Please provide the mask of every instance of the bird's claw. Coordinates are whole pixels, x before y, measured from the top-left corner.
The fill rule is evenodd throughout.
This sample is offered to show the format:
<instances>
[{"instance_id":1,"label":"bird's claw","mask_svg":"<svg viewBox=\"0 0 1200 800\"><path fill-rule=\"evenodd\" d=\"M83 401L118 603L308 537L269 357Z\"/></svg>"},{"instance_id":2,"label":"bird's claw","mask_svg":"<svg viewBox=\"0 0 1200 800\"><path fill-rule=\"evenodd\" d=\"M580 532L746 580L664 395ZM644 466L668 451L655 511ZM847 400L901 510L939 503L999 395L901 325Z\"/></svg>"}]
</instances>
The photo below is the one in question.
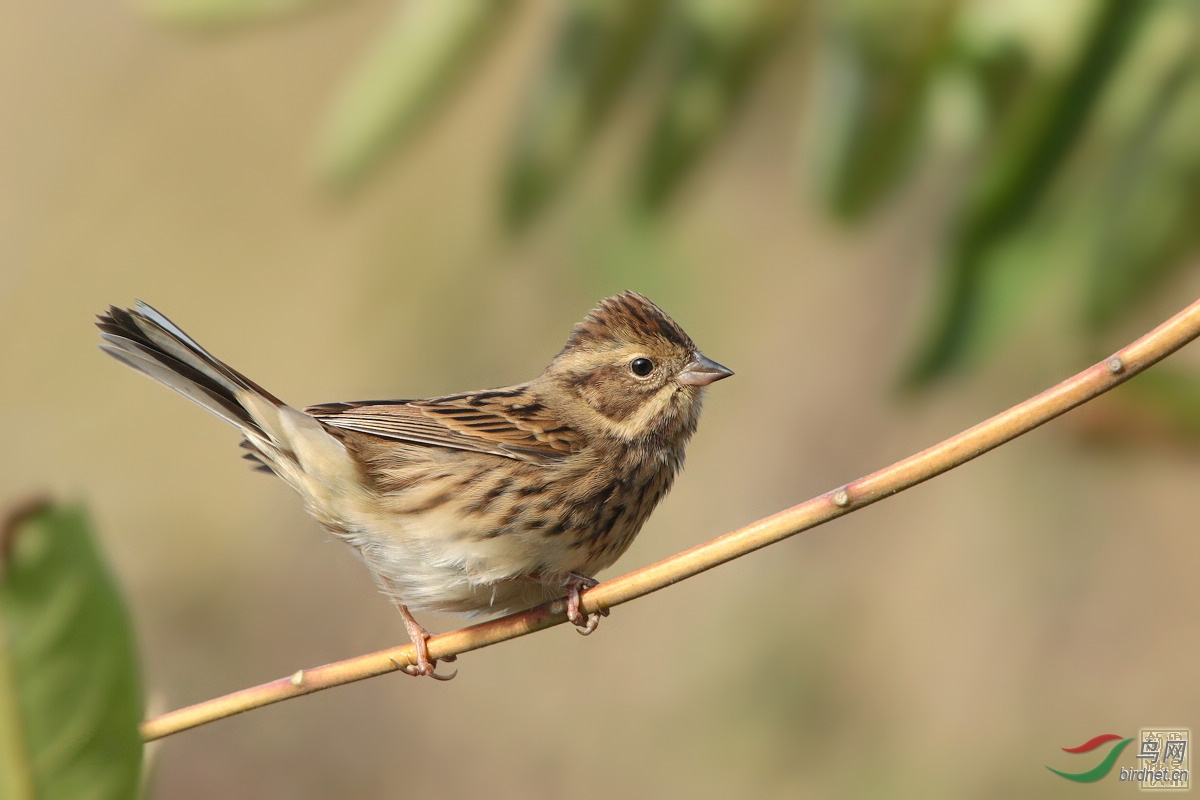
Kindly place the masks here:
<instances>
[{"instance_id":1,"label":"bird's claw","mask_svg":"<svg viewBox=\"0 0 1200 800\"><path fill-rule=\"evenodd\" d=\"M427 676L440 681L448 681L453 679L458 673L457 669L448 675L440 675L436 672L437 660L429 658L428 646L427 642L429 634L415 619L404 605L397 604L412 642L416 651L416 658L414 663L401 665L395 658L390 659L397 669L411 676L418 677ZM442 659L449 662L456 660L456 656L452 655Z\"/></svg>"},{"instance_id":2,"label":"bird's claw","mask_svg":"<svg viewBox=\"0 0 1200 800\"><path fill-rule=\"evenodd\" d=\"M588 636L596 630L600 621L602 614L597 611L587 616L585 623L581 625L576 621L576 632L581 635Z\"/></svg>"},{"instance_id":3,"label":"bird's claw","mask_svg":"<svg viewBox=\"0 0 1200 800\"><path fill-rule=\"evenodd\" d=\"M569 621L576 626L577 632L584 636L589 635L597 629L601 617L609 615L609 609L600 609L584 616L581 607L581 591L592 588L598 584L596 580L573 572L568 578L566 583L567 595L567 603L566 614Z\"/></svg>"},{"instance_id":4,"label":"bird's claw","mask_svg":"<svg viewBox=\"0 0 1200 800\"><path fill-rule=\"evenodd\" d=\"M409 664L402 664L394 658L390 658L391 661L399 671L414 677L430 677L436 680L445 682L451 680L456 677L458 673L457 669L447 675L438 674L436 671L436 661L431 661L427 659L423 662L419 660L417 663ZM446 658L447 662L454 659Z\"/></svg>"}]
</instances>

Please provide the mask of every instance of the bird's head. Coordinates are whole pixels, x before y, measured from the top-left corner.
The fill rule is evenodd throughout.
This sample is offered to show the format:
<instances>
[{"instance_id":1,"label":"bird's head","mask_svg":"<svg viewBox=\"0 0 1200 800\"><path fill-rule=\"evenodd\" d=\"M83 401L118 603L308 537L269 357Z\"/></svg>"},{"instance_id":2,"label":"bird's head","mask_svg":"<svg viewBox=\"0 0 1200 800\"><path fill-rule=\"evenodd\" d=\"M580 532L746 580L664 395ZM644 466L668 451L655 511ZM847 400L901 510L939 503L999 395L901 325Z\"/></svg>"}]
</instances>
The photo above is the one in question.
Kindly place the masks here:
<instances>
[{"instance_id":1,"label":"bird's head","mask_svg":"<svg viewBox=\"0 0 1200 800\"><path fill-rule=\"evenodd\" d=\"M682 444L695 431L704 386L732 375L732 371L701 354L686 332L654 303L641 294L629 291L602 300L573 330L566 344L541 377L590 412L591 421L601 432L630 441L643 440L660 445Z\"/></svg>"}]
</instances>

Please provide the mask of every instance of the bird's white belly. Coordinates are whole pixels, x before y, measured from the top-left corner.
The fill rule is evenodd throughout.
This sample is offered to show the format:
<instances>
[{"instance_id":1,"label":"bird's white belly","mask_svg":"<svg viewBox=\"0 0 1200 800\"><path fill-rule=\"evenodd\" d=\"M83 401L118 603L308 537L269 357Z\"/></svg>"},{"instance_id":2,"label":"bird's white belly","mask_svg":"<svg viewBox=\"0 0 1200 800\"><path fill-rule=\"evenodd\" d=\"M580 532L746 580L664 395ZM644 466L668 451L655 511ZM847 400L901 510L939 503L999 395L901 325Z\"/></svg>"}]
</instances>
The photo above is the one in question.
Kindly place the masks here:
<instances>
[{"instance_id":1,"label":"bird's white belly","mask_svg":"<svg viewBox=\"0 0 1200 800\"><path fill-rule=\"evenodd\" d=\"M483 531L468 528L460 515L450 508L401 518L365 520L350 531L338 531L338 536L355 548L376 577L381 589L411 609L488 614L524 609L562 594L556 585L570 573L586 569L585 553L578 548L568 548L569 537L547 537L538 531L516 530L489 539Z\"/></svg>"}]
</instances>

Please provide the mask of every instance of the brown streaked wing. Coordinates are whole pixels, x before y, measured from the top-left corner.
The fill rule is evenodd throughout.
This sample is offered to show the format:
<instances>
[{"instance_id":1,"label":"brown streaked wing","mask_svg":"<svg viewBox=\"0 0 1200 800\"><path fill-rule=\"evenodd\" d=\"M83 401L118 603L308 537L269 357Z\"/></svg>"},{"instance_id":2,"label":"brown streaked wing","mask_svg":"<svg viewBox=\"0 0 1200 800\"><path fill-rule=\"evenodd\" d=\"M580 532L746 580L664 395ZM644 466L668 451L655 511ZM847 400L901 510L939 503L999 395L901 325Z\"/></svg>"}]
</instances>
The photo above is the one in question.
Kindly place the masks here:
<instances>
[{"instance_id":1,"label":"brown streaked wing","mask_svg":"<svg viewBox=\"0 0 1200 800\"><path fill-rule=\"evenodd\" d=\"M427 400L336 403L308 407L305 411L328 425L365 434L416 444L472 451L539 463L558 460L578 449L580 437L574 430L554 424L537 402L501 404L495 401L496 393L492 391Z\"/></svg>"}]
</instances>

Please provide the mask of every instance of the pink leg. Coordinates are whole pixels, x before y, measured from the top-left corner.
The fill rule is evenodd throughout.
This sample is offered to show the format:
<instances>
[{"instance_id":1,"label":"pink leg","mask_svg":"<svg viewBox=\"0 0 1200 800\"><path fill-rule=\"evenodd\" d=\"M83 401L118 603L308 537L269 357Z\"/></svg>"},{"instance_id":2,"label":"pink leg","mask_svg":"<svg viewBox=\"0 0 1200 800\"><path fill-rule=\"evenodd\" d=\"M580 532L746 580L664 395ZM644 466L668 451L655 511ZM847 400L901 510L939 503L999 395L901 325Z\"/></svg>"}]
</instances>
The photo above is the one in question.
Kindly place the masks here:
<instances>
[{"instance_id":1,"label":"pink leg","mask_svg":"<svg viewBox=\"0 0 1200 800\"><path fill-rule=\"evenodd\" d=\"M427 641L430 635L415 619L405 605L397 603L409 636L417 651L417 660L415 664L401 666L396 662L400 670L412 676L428 676L441 681L449 680L456 676L458 671L444 676L436 673L436 662L429 658Z\"/></svg>"}]
</instances>

